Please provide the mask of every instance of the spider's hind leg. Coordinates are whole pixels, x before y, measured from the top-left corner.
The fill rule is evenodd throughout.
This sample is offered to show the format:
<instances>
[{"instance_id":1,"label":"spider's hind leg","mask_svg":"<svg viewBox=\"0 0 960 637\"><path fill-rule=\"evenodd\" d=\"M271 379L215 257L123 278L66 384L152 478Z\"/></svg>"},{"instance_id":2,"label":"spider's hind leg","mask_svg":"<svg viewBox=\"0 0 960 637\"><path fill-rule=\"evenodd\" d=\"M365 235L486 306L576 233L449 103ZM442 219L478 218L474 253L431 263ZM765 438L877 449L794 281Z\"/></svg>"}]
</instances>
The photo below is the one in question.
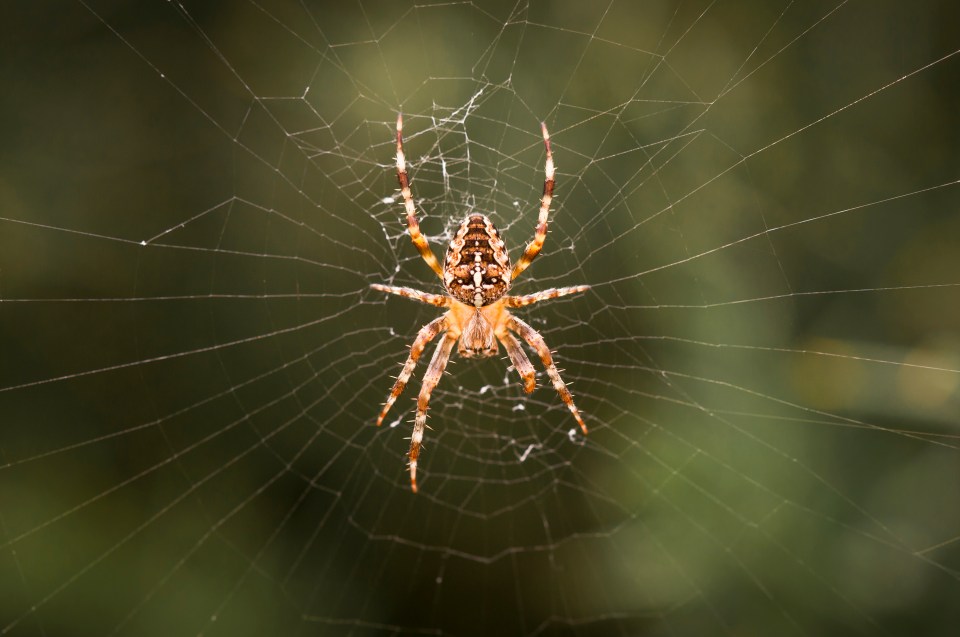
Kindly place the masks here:
<instances>
[{"instance_id":1,"label":"spider's hind leg","mask_svg":"<svg viewBox=\"0 0 960 637\"><path fill-rule=\"evenodd\" d=\"M547 223L555 182L555 168L552 155L549 135L545 123L540 123L546 152L545 169L545 178L542 197L534 239L529 243L520 259L514 268L510 280L516 280L521 273L527 268L542 249L547 233Z\"/></svg>"},{"instance_id":2,"label":"spider's hind leg","mask_svg":"<svg viewBox=\"0 0 960 637\"><path fill-rule=\"evenodd\" d=\"M396 143L397 147L396 166L398 181L404 202L409 233L412 241L426 263L442 280L443 276L443 271L432 250L420 230L417 218L415 205L409 183L409 179L406 169L405 155L403 150L402 133L402 116L398 114L396 126Z\"/></svg>"}]
</instances>

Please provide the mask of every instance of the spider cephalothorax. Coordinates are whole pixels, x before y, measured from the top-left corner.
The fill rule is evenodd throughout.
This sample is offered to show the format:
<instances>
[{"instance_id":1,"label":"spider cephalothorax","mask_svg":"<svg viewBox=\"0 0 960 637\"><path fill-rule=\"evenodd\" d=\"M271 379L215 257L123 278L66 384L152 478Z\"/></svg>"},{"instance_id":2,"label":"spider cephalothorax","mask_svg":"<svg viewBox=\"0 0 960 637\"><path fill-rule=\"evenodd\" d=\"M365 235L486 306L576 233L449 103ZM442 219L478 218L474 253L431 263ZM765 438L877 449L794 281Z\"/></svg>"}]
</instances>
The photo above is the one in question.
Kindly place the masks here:
<instances>
[{"instance_id":1,"label":"spider cephalothorax","mask_svg":"<svg viewBox=\"0 0 960 637\"><path fill-rule=\"evenodd\" d=\"M544 189L534 238L527 247L516 266L512 268L508 253L496 227L484 214L471 214L464 220L448 247L444 264L442 268L420 231L408 178L402 142L402 118L398 115L396 167L411 239L425 261L442 280L448 295L437 295L408 288L371 284L374 289L418 300L439 307L447 308L447 312L421 328L413 344L409 355L377 420L378 427L408 381L417 362L427 344L442 332L445 332L429 364L417 402L417 408L408 456L412 491L417 491L416 472L430 396L445 368L454 345L459 341L458 354L468 358L491 356L498 351L498 342L503 344L528 393L535 389L535 370L513 333L522 337L538 354L555 389L569 409L586 435L587 429L552 359L552 355L542 336L528 324L510 314L509 309L588 290L586 285L563 288L553 288L524 296L507 296L511 283L526 269L541 250L546 236L548 214L553 192L555 172L546 124L541 125L546 154Z\"/></svg>"}]
</instances>

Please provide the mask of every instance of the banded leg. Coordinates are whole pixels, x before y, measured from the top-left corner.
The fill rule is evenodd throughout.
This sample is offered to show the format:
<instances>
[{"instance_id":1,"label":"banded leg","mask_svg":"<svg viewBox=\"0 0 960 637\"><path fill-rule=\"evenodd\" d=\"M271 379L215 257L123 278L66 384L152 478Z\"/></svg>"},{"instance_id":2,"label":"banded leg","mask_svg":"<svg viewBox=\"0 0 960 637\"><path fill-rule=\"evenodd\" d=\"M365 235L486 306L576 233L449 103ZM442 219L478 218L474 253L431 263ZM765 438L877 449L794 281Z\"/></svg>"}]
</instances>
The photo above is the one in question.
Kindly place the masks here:
<instances>
[{"instance_id":1,"label":"banded leg","mask_svg":"<svg viewBox=\"0 0 960 637\"><path fill-rule=\"evenodd\" d=\"M398 113L397 124L397 144L396 167L399 185L404 202L409 233L415 246L429 267L443 280L443 274L442 269L425 238L420 231L411 190L409 186L409 179L406 171L405 158L402 142L402 115Z\"/></svg>"},{"instance_id":2,"label":"banded leg","mask_svg":"<svg viewBox=\"0 0 960 637\"><path fill-rule=\"evenodd\" d=\"M518 341L513 335L505 331L497 337L506 349L513 366L520 376L524 384L524 389L526 393L531 393L535 388L535 369Z\"/></svg>"},{"instance_id":3,"label":"banded leg","mask_svg":"<svg viewBox=\"0 0 960 637\"><path fill-rule=\"evenodd\" d=\"M515 280L530 264L542 249L547 233L547 222L555 181L555 169L551 151L549 135L545 123L540 123L546 151L545 178L541 203L534 239L529 243L520 259L514 268L510 280Z\"/></svg>"},{"instance_id":4,"label":"banded leg","mask_svg":"<svg viewBox=\"0 0 960 637\"><path fill-rule=\"evenodd\" d=\"M381 425L387 413L404 389L426 345L442 331L447 329L446 315L436 318L421 328L411 347L410 353L377 419L377 426Z\"/></svg>"},{"instance_id":5,"label":"banded leg","mask_svg":"<svg viewBox=\"0 0 960 637\"><path fill-rule=\"evenodd\" d=\"M532 327L520 319L512 316L507 320L507 327L519 333L528 344L536 350L543 363L555 389L569 409L580 426L584 434L588 433L587 428L584 423L568 389L561 378L552 358L551 353L542 336Z\"/></svg>"},{"instance_id":6,"label":"banded leg","mask_svg":"<svg viewBox=\"0 0 960 637\"><path fill-rule=\"evenodd\" d=\"M454 334L447 333L436 349L424 377L420 393L417 402L417 408L408 456L412 492L417 493L416 473L419 453L426 421L426 414L431 394L433 390L438 383L444 371L457 338Z\"/></svg>"},{"instance_id":7,"label":"banded leg","mask_svg":"<svg viewBox=\"0 0 960 637\"><path fill-rule=\"evenodd\" d=\"M388 286L379 284L371 284L370 287L381 292L389 293L416 300L439 307L450 307L450 301L448 297L424 292L407 287Z\"/></svg>"},{"instance_id":8,"label":"banded leg","mask_svg":"<svg viewBox=\"0 0 960 637\"><path fill-rule=\"evenodd\" d=\"M552 299L572 294L584 292L591 288L587 285L560 288L552 288L528 295L506 297L505 304L509 307L522 307L543 301Z\"/></svg>"}]
</instances>

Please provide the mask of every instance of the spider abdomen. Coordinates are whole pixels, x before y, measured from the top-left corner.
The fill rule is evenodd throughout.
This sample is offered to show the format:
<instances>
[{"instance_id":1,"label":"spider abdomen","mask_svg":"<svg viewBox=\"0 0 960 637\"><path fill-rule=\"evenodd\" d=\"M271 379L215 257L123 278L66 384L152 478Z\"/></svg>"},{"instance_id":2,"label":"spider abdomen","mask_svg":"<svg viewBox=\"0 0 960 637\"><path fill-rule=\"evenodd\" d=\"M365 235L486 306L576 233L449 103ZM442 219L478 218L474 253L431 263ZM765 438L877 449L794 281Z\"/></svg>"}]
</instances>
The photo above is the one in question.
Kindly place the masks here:
<instances>
[{"instance_id":1,"label":"spider abdomen","mask_svg":"<svg viewBox=\"0 0 960 637\"><path fill-rule=\"evenodd\" d=\"M462 303L479 308L491 304L506 294L510 287L511 266L509 256L497 229L486 215L472 214L464 221L451 241L447 251L444 270L444 283L449 294Z\"/></svg>"}]
</instances>

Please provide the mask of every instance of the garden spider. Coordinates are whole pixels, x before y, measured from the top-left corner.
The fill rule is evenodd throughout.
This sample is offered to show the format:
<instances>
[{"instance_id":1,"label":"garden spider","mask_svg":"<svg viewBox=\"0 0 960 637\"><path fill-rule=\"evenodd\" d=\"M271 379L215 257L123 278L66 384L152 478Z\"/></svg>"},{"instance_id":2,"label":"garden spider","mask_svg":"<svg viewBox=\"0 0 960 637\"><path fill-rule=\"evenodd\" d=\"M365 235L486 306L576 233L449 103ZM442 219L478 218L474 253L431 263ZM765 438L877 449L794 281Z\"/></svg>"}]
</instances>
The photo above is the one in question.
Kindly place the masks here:
<instances>
[{"instance_id":1,"label":"garden spider","mask_svg":"<svg viewBox=\"0 0 960 637\"><path fill-rule=\"evenodd\" d=\"M416 471L430 396L443 373L455 343L459 340L458 354L467 358L490 357L498 352L497 340L503 344L528 393L535 389L535 372L531 362L512 333L516 332L538 353L556 390L586 435L587 429L553 361L551 353L542 336L527 323L512 315L507 308L518 308L542 301L589 290L587 285L550 289L522 296L506 296L511 284L531 263L541 250L547 233L547 220L554 187L555 171L546 124L541 125L546 154L544 187L535 234L516 266L512 268L507 250L496 228L486 215L472 213L465 219L448 246L444 267L440 265L420 230L407 173L402 141L402 116L398 115L396 129L396 169L411 239L424 260L443 282L447 295L430 294L409 288L372 284L372 288L448 309L446 313L423 326L414 341L409 355L377 419L377 426L381 425L387 413L405 387L426 345L441 332L445 332L426 371L418 400L408 457L412 491L417 492Z\"/></svg>"}]
</instances>

